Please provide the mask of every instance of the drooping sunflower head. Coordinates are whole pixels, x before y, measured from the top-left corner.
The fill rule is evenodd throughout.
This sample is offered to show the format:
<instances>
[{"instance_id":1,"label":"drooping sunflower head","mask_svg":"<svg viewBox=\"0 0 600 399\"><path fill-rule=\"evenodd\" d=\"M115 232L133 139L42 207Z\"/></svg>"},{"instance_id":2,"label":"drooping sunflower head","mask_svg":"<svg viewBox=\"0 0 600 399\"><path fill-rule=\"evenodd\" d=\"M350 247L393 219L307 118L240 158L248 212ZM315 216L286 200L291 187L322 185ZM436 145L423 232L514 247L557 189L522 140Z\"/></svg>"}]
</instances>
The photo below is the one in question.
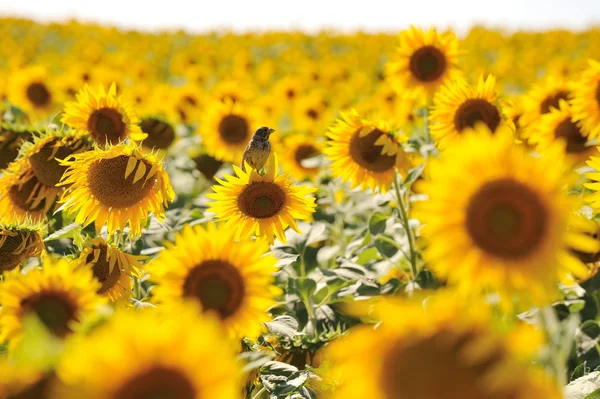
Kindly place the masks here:
<instances>
[{"instance_id":1,"label":"drooping sunflower head","mask_svg":"<svg viewBox=\"0 0 600 399\"><path fill-rule=\"evenodd\" d=\"M162 118L149 116L149 117L142 118L140 125L142 132L148 135L142 142L143 147L150 150L156 149L157 150L168 150L175 141L176 137L175 127L171 124Z\"/></svg>"},{"instance_id":2,"label":"drooping sunflower head","mask_svg":"<svg viewBox=\"0 0 600 399\"><path fill-rule=\"evenodd\" d=\"M384 320L376 330L369 326L358 327L350 331L348 335L336 341L326 348L323 358L334 363L331 372L341 384L332 395L332 399L355 399L368 397L374 399L425 399L436 398L459 399L510 399L547 398L558 399L562 397L558 384L540 371L526 364L524 356L513 349L509 343L513 335L504 333L493 327L492 319L482 311L472 312L465 306L454 306L455 299L442 303L434 298L429 298L425 310L421 304L392 302L378 308ZM360 378L367 374L371 378Z\"/></svg>"},{"instance_id":3,"label":"drooping sunflower head","mask_svg":"<svg viewBox=\"0 0 600 399\"><path fill-rule=\"evenodd\" d=\"M45 247L42 238L42 226L29 223L12 223L7 225L0 225L0 273L13 270L27 258L40 256L45 253Z\"/></svg>"},{"instance_id":4,"label":"drooping sunflower head","mask_svg":"<svg viewBox=\"0 0 600 399\"><path fill-rule=\"evenodd\" d=\"M590 60L588 68L581 74L581 78L574 84L572 92L572 98L570 103L573 115L573 120L578 123L582 130L591 140L600 136L600 62Z\"/></svg>"},{"instance_id":5,"label":"drooping sunflower head","mask_svg":"<svg viewBox=\"0 0 600 399\"><path fill-rule=\"evenodd\" d=\"M141 262L145 257L132 255L123 252L119 249L98 237L88 241L76 262L83 268L91 269L94 277L101 285L97 293L106 296L113 302L124 300L128 300L131 293L131 275L139 275L141 267Z\"/></svg>"},{"instance_id":6,"label":"drooping sunflower head","mask_svg":"<svg viewBox=\"0 0 600 399\"><path fill-rule=\"evenodd\" d=\"M68 209L70 213L77 213L75 221L87 225L94 222L98 232L105 223L110 234L129 226L131 237L138 237L151 211L160 221L164 215L165 206L175 197L169 178L160 161L154 154L142 152L138 146L122 144L76 154L62 161L61 165L68 167L59 185L70 186L61 198L62 208Z\"/></svg>"},{"instance_id":7,"label":"drooping sunflower head","mask_svg":"<svg viewBox=\"0 0 600 399\"><path fill-rule=\"evenodd\" d=\"M475 127L476 123L484 123L490 131L494 132L503 124L507 123L502 107L498 99L495 87L496 78L490 74L487 78L480 77L476 86L472 87L463 79L458 79L443 87L435 94L432 112L429 117L430 123L430 132L439 143L439 148L446 148L464 131Z\"/></svg>"},{"instance_id":8,"label":"drooping sunflower head","mask_svg":"<svg viewBox=\"0 0 600 399\"><path fill-rule=\"evenodd\" d=\"M272 154L270 158L267 172L264 176L246 165L247 173L234 165L233 167L237 177L226 175L224 180L216 178L219 184L212 187L214 193L206 195L211 199L209 211L216 213L217 218L226 222L226 227L235 228L235 239L250 237L254 235L258 237L264 237L272 244L276 236L281 242L286 242L285 230L288 226L299 233L295 219L305 220L310 218L316 207L315 199L309 196L317 190L307 186L295 186L287 175L280 175L278 169L277 154Z\"/></svg>"},{"instance_id":9,"label":"drooping sunflower head","mask_svg":"<svg viewBox=\"0 0 600 399\"><path fill-rule=\"evenodd\" d=\"M36 315L51 333L58 337L63 338L72 332L75 324L81 321L88 315L93 312L104 302L102 298L96 294L100 284L94 280L89 270L74 270L74 265L63 259L54 259L50 257L44 257L43 268L35 268L23 274L15 270L5 274L5 280L1 283L0 300L3 306L0 316L1 338L13 342L19 336L23 320L30 315Z\"/></svg>"},{"instance_id":10,"label":"drooping sunflower head","mask_svg":"<svg viewBox=\"0 0 600 399\"><path fill-rule=\"evenodd\" d=\"M22 144L28 141L32 138L32 132L30 127L23 125L8 123L0 123L0 170L7 168L9 164L17 159Z\"/></svg>"},{"instance_id":11,"label":"drooping sunflower head","mask_svg":"<svg viewBox=\"0 0 600 399\"><path fill-rule=\"evenodd\" d=\"M213 398L238 399L242 380L241 365L236 361L234 352L215 319L201 314L196 307L179 305L166 312L160 309L151 309L141 312L119 312L106 324L98 328L87 338L75 341L69 346L57 371L65 386L59 397L67 399L85 398L96 399L138 399L157 398L190 399Z\"/></svg>"},{"instance_id":12,"label":"drooping sunflower head","mask_svg":"<svg viewBox=\"0 0 600 399\"><path fill-rule=\"evenodd\" d=\"M407 30L401 32L399 38L399 45L389 62L385 66L385 73L387 79L397 92L413 91L417 94L422 94L429 98L438 87L456 75L458 71L457 63L459 54L457 38L452 32L440 33L431 27L427 32L412 26Z\"/></svg>"},{"instance_id":13,"label":"drooping sunflower head","mask_svg":"<svg viewBox=\"0 0 600 399\"><path fill-rule=\"evenodd\" d=\"M586 267L569 252L572 248L595 251L599 243L582 233L586 227L573 216L579 202L567 194L564 187L571 182L571 176L559 148L543 157L535 158L529 155L526 148L514 144L514 137L507 131L497 131L493 136L484 125L478 125L477 131L467 132L437 160L431 162L428 172L429 179L421 184L419 192L428 195L428 200L418 203L415 213L423 223L422 235L429 240L423 256L434 271L466 293L478 293L486 289L493 289L501 293L519 296L525 301L546 302L556 294L556 283L567 273L578 275L586 272Z\"/></svg>"},{"instance_id":14,"label":"drooping sunflower head","mask_svg":"<svg viewBox=\"0 0 600 399\"><path fill-rule=\"evenodd\" d=\"M60 181L64 172L66 171L66 166L60 165L59 160L65 159L74 154L88 150L93 147L87 138L73 131L49 130L36 137L32 145L24 147L22 151L24 157L26 157L33 172L38 180L46 186L56 186Z\"/></svg>"},{"instance_id":15,"label":"drooping sunflower head","mask_svg":"<svg viewBox=\"0 0 600 399\"><path fill-rule=\"evenodd\" d=\"M159 285L152 290L156 302L171 303L183 300L190 300L200 303L202 310L217 316L230 336L235 339L245 337L256 337L262 329L262 323L269 320L268 309L276 303L276 297L282 292L274 285L273 276L277 270L275 257L266 254L269 247L264 240L251 240L234 241L235 231L209 222L206 228L199 226L187 227L175 238L175 242L166 244L167 248L147 267L152 279Z\"/></svg>"},{"instance_id":16,"label":"drooping sunflower head","mask_svg":"<svg viewBox=\"0 0 600 399\"><path fill-rule=\"evenodd\" d=\"M207 105L204 116L201 123L202 128L199 132L202 138L202 142L208 154L219 160L237 164L241 161L243 153L256 128L258 121L262 120L257 115L257 110L249 108L239 103L215 101Z\"/></svg>"},{"instance_id":17,"label":"drooping sunflower head","mask_svg":"<svg viewBox=\"0 0 600 399\"><path fill-rule=\"evenodd\" d=\"M282 158L282 167L284 171L289 173L294 178L300 181L307 180L313 180L320 170L317 161L318 157L323 153L323 144L315 139L306 136L302 134L293 134L282 139L282 149L288 156Z\"/></svg>"},{"instance_id":18,"label":"drooping sunflower head","mask_svg":"<svg viewBox=\"0 0 600 399\"><path fill-rule=\"evenodd\" d=\"M47 186L38 180L27 158L22 158L17 161L10 164L4 175L0 177L0 222L5 223L10 223L15 222L20 223L26 220L36 223L44 221L46 217L46 213L53 207L60 189L52 186Z\"/></svg>"},{"instance_id":19,"label":"drooping sunflower head","mask_svg":"<svg viewBox=\"0 0 600 399\"><path fill-rule=\"evenodd\" d=\"M596 153L597 151L591 140L585 135L573 118L573 111L566 100L560 100L558 107L550 109L551 111L543 115L535 122L530 124L524 132L524 137L528 139L529 144L535 147L538 151L543 153L556 142L560 142L564 147L567 154L575 162L582 165L591 155Z\"/></svg>"},{"instance_id":20,"label":"drooping sunflower head","mask_svg":"<svg viewBox=\"0 0 600 399\"><path fill-rule=\"evenodd\" d=\"M8 96L10 101L22 109L28 114L36 118L40 118L48 116L54 109L57 94L53 88L51 78L43 66L36 65L20 69L11 76Z\"/></svg>"},{"instance_id":21,"label":"drooping sunflower head","mask_svg":"<svg viewBox=\"0 0 600 399\"><path fill-rule=\"evenodd\" d=\"M378 189L383 193L391 187L396 170L403 178L411 166L411 161L400 145L408 139L403 133L393 132L391 126L386 121L380 120L373 121L360 117L355 110L340 115L327 134L330 139L324 151L328 159L332 161L331 171L333 176L341 178L345 181L350 181L353 188L359 186L364 190L367 188Z\"/></svg>"},{"instance_id":22,"label":"drooping sunflower head","mask_svg":"<svg viewBox=\"0 0 600 399\"><path fill-rule=\"evenodd\" d=\"M139 119L130 107L117 92L116 84L112 83L107 92L102 85L96 91L87 85L77 94L77 101L66 102L61 122L79 131L89 133L93 140L101 146L108 144L114 145L122 142L129 138L136 141L143 140L146 136L139 127Z\"/></svg>"},{"instance_id":23,"label":"drooping sunflower head","mask_svg":"<svg viewBox=\"0 0 600 399\"><path fill-rule=\"evenodd\" d=\"M538 121L542 115L549 113L554 108L559 108L559 104L561 100L567 101L571 94L571 88L565 80L559 77L553 76L549 76L542 80L535 85L527 92L523 98L523 107L524 111L522 117L520 118L521 126L525 128L530 124Z\"/></svg>"}]
</instances>

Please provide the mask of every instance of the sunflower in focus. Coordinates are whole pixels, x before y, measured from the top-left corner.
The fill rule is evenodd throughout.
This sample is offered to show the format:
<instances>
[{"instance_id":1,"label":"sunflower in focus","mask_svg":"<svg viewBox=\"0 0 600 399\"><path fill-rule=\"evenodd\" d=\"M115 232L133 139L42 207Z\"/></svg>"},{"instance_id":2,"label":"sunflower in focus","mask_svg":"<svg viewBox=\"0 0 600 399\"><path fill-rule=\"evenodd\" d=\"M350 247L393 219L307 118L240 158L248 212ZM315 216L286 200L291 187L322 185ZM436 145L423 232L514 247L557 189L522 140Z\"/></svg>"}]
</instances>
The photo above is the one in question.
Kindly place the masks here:
<instances>
[{"instance_id":1,"label":"sunflower in focus","mask_svg":"<svg viewBox=\"0 0 600 399\"><path fill-rule=\"evenodd\" d=\"M160 253L159 257L148 265L148 271L158 286L153 289L153 296L158 303L171 303L182 300L193 300L199 302L203 311L216 315L221 321L225 329L233 339L258 336L263 327L262 323L269 320L268 309L276 304L276 298L282 291L274 285L274 273L278 270L276 266L277 260L271 255L264 255L270 250L265 240L244 240L236 242L234 238L235 230L209 223L206 228L199 226L186 226L182 232L176 236L174 243L166 243L167 249Z\"/></svg>"},{"instance_id":2,"label":"sunflower in focus","mask_svg":"<svg viewBox=\"0 0 600 399\"><path fill-rule=\"evenodd\" d=\"M572 94L572 99L570 103L574 121L577 122L583 132L591 139L596 138L600 136L600 62L590 60L588 68L582 73L581 77L573 87Z\"/></svg>"},{"instance_id":3,"label":"sunflower in focus","mask_svg":"<svg viewBox=\"0 0 600 399\"><path fill-rule=\"evenodd\" d=\"M459 54L457 37L451 32L439 33L432 27L426 32L413 26L399 34L399 45L389 61L385 66L385 77L398 93L409 91L430 98L440 86L458 74L458 58Z\"/></svg>"},{"instance_id":4,"label":"sunflower in focus","mask_svg":"<svg viewBox=\"0 0 600 399\"><path fill-rule=\"evenodd\" d=\"M131 255L123 252L114 246L109 244L100 237L98 237L88 241L76 262L82 268L91 269L94 277L101 285L97 292L102 295L107 296L113 303L123 299L128 300L131 293L131 275L139 276L142 265L140 262L146 257Z\"/></svg>"},{"instance_id":5,"label":"sunflower in focus","mask_svg":"<svg viewBox=\"0 0 600 399\"><path fill-rule=\"evenodd\" d=\"M6 168L9 164L17 159L22 144L28 141L32 138L31 130L26 126L10 123L0 123L0 170Z\"/></svg>"},{"instance_id":6,"label":"sunflower in focus","mask_svg":"<svg viewBox=\"0 0 600 399\"><path fill-rule=\"evenodd\" d=\"M41 234L41 226L28 223L17 224L16 222L8 225L0 225L0 273L13 270L26 259L32 257L38 257L45 253L45 248Z\"/></svg>"},{"instance_id":7,"label":"sunflower in focus","mask_svg":"<svg viewBox=\"0 0 600 399\"><path fill-rule=\"evenodd\" d=\"M433 297L428 298L426 308L417 303L391 301L379 306L377 311L381 313L382 323L376 330L371 326L355 327L345 336L326 347L323 358L332 362L333 368L329 371L338 382L339 386L330 397L334 399L357 399L361 398L384 399L428 399L435 398L458 399L524 399L537 398L558 399L562 397L558 384L540 370L526 364L526 357L512 348L510 342L511 334L502 333L492 326L493 320L484 306L457 306L454 297L443 301Z\"/></svg>"},{"instance_id":8,"label":"sunflower in focus","mask_svg":"<svg viewBox=\"0 0 600 399\"><path fill-rule=\"evenodd\" d=\"M282 167L284 171L290 174L290 176L299 181L310 180L314 180L320 169L317 162L318 158L323 152L323 144L314 139L302 134L293 134L283 138L282 143L282 151L290 155L282 158Z\"/></svg>"},{"instance_id":9,"label":"sunflower in focus","mask_svg":"<svg viewBox=\"0 0 600 399\"><path fill-rule=\"evenodd\" d=\"M125 141L128 137L135 141L142 141L147 135L140 130L138 118L128 104L124 102L122 96L117 95L116 83L112 83L107 92L101 84L97 91L87 85L76 95L77 101L66 102L61 122L81 132L87 132L101 147L108 143L114 145Z\"/></svg>"},{"instance_id":10,"label":"sunflower in focus","mask_svg":"<svg viewBox=\"0 0 600 399\"><path fill-rule=\"evenodd\" d=\"M65 399L87 398L92 399L138 399L153 398L198 399L207 398L238 399L242 373L234 352L222 333L221 327L213 318L201 315L195 307L180 305L168 313L156 308L141 312L119 312L107 323L94 330L91 335L72 342L58 367L57 374L66 385L57 397Z\"/></svg>"},{"instance_id":11,"label":"sunflower in focus","mask_svg":"<svg viewBox=\"0 0 600 399\"><path fill-rule=\"evenodd\" d=\"M583 164L593 154L597 152L595 147L582 131L573 118L573 112L566 100L560 100L558 107L552 108L550 112L543 115L534 123L530 124L523 134L528 140L529 144L535 146L538 151L543 153L556 141L562 142L569 157L579 164Z\"/></svg>"},{"instance_id":12,"label":"sunflower in focus","mask_svg":"<svg viewBox=\"0 0 600 399\"><path fill-rule=\"evenodd\" d=\"M523 97L523 113L520 119L520 123L521 127L526 128L529 124L537 122L541 116L550 112L552 108L559 108L559 102L562 100L568 100L570 95L571 89L564 79L554 76L550 76L535 84Z\"/></svg>"},{"instance_id":13,"label":"sunflower in focus","mask_svg":"<svg viewBox=\"0 0 600 399\"><path fill-rule=\"evenodd\" d=\"M571 249L592 252L597 250L599 243L583 233L589 226L573 215L579 203L565 192L565 187L572 179L560 146L555 147L554 152L540 158L531 157L525 147L515 145L512 132L508 129L501 129L492 134L486 126L479 124L475 131L465 132L458 141L443 154L440 160L431 161L428 171L429 180L421 183L417 191L428 196L428 200L416 204L415 215L423 222L422 235L429 241L423 255L429 267L464 293L478 293L488 288L496 289L500 294L512 294L534 303L548 302L556 292L556 283L568 273L578 276L586 273L586 267L571 253Z\"/></svg>"},{"instance_id":14,"label":"sunflower in focus","mask_svg":"<svg viewBox=\"0 0 600 399\"><path fill-rule=\"evenodd\" d=\"M211 199L209 211L215 212L218 219L226 221L226 227L235 227L235 240L252 236L265 237L272 245L275 236L282 242L286 242L285 230L288 226L300 234L295 219L308 220L316 209L315 199L310 195L317 190L306 186L295 186L288 176L278 174L278 163L276 154L272 154L269 160L267 172L262 176L256 171L247 166L245 172L233 165L237 177L226 175L225 181L216 178L219 184L212 187L214 192L206 195Z\"/></svg>"},{"instance_id":15,"label":"sunflower in focus","mask_svg":"<svg viewBox=\"0 0 600 399\"><path fill-rule=\"evenodd\" d=\"M257 126L259 120L261 120L255 109L250 109L240 103L234 103L230 101L223 102L217 101L207 105L206 111L200 125L202 128L200 132L204 146L207 152L215 158L222 161L231 162L236 164L241 161L243 153Z\"/></svg>"},{"instance_id":16,"label":"sunflower in focus","mask_svg":"<svg viewBox=\"0 0 600 399\"><path fill-rule=\"evenodd\" d=\"M495 87L496 78L490 74L487 78L480 77L476 86L472 87L464 79L458 79L444 86L435 94L432 111L429 117L431 134L439 143L439 148L447 148L466 129L472 128L478 123L484 123L493 133L505 120L501 105L498 99Z\"/></svg>"},{"instance_id":17,"label":"sunflower in focus","mask_svg":"<svg viewBox=\"0 0 600 399\"><path fill-rule=\"evenodd\" d=\"M169 178L160 161L151 153L143 153L138 147L123 144L109 147L105 150L97 149L73 155L68 159L62 160L61 165L69 167L62 177L61 185L70 186L61 199L62 207L70 213L78 213L74 221L86 226L94 222L98 233L105 223L110 234L129 226L131 237L139 237L151 211L161 221L164 216L165 207L174 199L174 194Z\"/></svg>"},{"instance_id":18,"label":"sunflower in focus","mask_svg":"<svg viewBox=\"0 0 600 399\"><path fill-rule=\"evenodd\" d=\"M324 151L328 159L332 161L331 171L333 176L341 178L345 181L350 181L352 188L360 186L363 191L368 187L373 190L378 189L383 192L387 191L392 185L396 170L403 179L411 166L411 161L400 145L409 139L403 134L392 132L391 126L386 121L380 120L373 121L360 117L355 110L340 115L327 134L330 140Z\"/></svg>"},{"instance_id":19,"label":"sunflower in focus","mask_svg":"<svg viewBox=\"0 0 600 399\"><path fill-rule=\"evenodd\" d=\"M75 270L72 264L64 259L55 259L45 256L42 269L36 268L24 274L14 271L4 274L6 280L1 282L0 301L3 307L0 312L0 337L4 340L10 340L13 345L20 334L23 319L29 315L36 315L51 333L59 338L63 338L72 332L75 324L82 321L84 317L94 312L104 301L96 293L100 284L94 280L89 270Z\"/></svg>"},{"instance_id":20,"label":"sunflower in focus","mask_svg":"<svg viewBox=\"0 0 600 399\"><path fill-rule=\"evenodd\" d=\"M17 71L12 75L9 81L9 89L8 94L9 100L28 114L36 118L40 118L48 116L54 109L57 102L56 94L59 94L53 89L51 78L43 66L36 65L24 68Z\"/></svg>"}]
</instances>

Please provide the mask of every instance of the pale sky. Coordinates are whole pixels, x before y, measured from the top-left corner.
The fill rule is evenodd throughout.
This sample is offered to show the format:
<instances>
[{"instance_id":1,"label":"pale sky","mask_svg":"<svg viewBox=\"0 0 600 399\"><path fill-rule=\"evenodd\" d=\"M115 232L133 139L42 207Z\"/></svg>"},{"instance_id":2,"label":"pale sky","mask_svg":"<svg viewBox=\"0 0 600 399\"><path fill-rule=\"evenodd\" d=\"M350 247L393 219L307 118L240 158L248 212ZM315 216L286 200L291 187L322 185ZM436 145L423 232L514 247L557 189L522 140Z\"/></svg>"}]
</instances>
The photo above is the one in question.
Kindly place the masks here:
<instances>
[{"instance_id":1,"label":"pale sky","mask_svg":"<svg viewBox=\"0 0 600 399\"><path fill-rule=\"evenodd\" d=\"M484 23L490 26L518 29L538 29L557 27L581 30L594 24L600 26L600 0L449 0L445 1L419 0L404 1L364 0L360 1L296 0L245 0L241 1L223 0L158 0L104 0L100 1L72 0L0 0L0 15L21 16L43 21L58 21L72 18L143 30L172 29L183 28L191 32L201 32L221 28L226 28L238 31L261 30L287 30L298 29L312 31L328 28L349 31L362 29L369 31L398 31L412 24L423 26L451 27L461 32L474 24Z\"/></svg>"}]
</instances>

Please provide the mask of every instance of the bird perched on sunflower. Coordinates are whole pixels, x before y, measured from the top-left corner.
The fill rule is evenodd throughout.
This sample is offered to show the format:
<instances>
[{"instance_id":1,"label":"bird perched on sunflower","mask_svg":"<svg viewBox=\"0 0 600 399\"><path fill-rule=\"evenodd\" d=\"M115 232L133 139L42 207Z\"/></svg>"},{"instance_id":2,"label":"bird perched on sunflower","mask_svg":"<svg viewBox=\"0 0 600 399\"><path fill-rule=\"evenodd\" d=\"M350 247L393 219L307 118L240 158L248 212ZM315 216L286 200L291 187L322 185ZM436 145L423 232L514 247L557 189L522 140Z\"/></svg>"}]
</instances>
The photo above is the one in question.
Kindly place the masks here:
<instances>
[{"instance_id":1,"label":"bird perched on sunflower","mask_svg":"<svg viewBox=\"0 0 600 399\"><path fill-rule=\"evenodd\" d=\"M271 145L269 141L269 137L275 130L268 127L260 127L254 134L243 154L241 165L241 169L245 172L245 167L246 163L252 168L258 171L264 167L269 157L271 149Z\"/></svg>"}]
</instances>

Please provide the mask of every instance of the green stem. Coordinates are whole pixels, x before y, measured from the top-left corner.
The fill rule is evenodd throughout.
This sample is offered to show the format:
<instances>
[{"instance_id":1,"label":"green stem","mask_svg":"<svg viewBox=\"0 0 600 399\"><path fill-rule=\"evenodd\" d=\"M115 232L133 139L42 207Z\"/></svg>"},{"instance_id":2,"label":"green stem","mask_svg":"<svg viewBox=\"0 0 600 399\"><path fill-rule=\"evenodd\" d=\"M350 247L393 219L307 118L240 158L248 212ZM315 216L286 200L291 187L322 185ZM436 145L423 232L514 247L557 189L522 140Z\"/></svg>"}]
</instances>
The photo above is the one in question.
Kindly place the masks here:
<instances>
[{"instance_id":1,"label":"green stem","mask_svg":"<svg viewBox=\"0 0 600 399\"><path fill-rule=\"evenodd\" d=\"M310 321L313 327L315 337L318 336L317 325L316 317L310 299L307 299L304 303Z\"/></svg>"},{"instance_id":2,"label":"green stem","mask_svg":"<svg viewBox=\"0 0 600 399\"><path fill-rule=\"evenodd\" d=\"M402 223L406 232L408 240L410 252L410 261L411 267L413 274L413 279L416 279L418 271L416 261L416 252L414 243L413 234L409 224L408 216L402 195L401 196L398 180L398 174L396 173L394 177L394 186L397 198L398 206L401 213L402 219Z\"/></svg>"},{"instance_id":3,"label":"green stem","mask_svg":"<svg viewBox=\"0 0 600 399\"><path fill-rule=\"evenodd\" d=\"M141 284L138 277L137 276L133 276L133 295L135 299L140 300L142 299L140 293L140 286Z\"/></svg>"},{"instance_id":4,"label":"green stem","mask_svg":"<svg viewBox=\"0 0 600 399\"><path fill-rule=\"evenodd\" d=\"M304 256L305 248L303 248L299 255L300 263L300 277L302 278L306 277L306 266Z\"/></svg>"},{"instance_id":5,"label":"green stem","mask_svg":"<svg viewBox=\"0 0 600 399\"><path fill-rule=\"evenodd\" d=\"M252 398L253 399L258 399L262 394L263 393L264 393L266 389L267 388L263 386Z\"/></svg>"}]
</instances>

